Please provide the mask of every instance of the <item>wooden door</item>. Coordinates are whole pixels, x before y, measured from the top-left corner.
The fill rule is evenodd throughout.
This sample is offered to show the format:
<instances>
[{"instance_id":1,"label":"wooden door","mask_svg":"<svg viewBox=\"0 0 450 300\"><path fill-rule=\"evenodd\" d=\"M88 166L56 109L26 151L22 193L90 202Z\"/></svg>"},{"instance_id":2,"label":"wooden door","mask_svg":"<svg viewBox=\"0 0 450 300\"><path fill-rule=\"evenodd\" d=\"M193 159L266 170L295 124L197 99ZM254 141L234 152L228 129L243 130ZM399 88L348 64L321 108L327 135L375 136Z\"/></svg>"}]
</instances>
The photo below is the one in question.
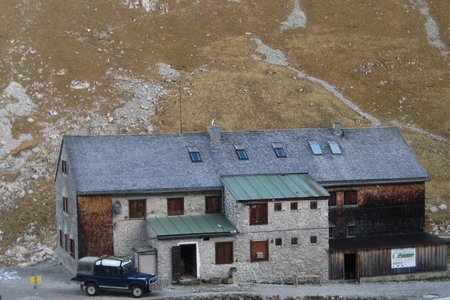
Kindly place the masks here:
<instances>
[{"instance_id":1,"label":"wooden door","mask_svg":"<svg viewBox=\"0 0 450 300\"><path fill-rule=\"evenodd\" d=\"M182 274L181 265L181 254L180 247L178 246L173 246L172 249L172 280L175 281L179 280Z\"/></svg>"}]
</instances>

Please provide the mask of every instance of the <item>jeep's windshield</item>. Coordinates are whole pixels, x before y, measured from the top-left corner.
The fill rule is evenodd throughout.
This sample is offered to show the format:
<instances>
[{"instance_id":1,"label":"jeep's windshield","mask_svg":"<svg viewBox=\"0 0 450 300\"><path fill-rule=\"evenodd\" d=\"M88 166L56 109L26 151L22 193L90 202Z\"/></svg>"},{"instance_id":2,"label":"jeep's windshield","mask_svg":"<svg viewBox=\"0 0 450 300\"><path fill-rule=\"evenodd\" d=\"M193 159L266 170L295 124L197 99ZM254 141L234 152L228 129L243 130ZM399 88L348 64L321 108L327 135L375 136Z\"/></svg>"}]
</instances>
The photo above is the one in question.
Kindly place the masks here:
<instances>
[{"instance_id":1,"label":"jeep's windshield","mask_svg":"<svg viewBox=\"0 0 450 300\"><path fill-rule=\"evenodd\" d=\"M127 273L133 269L134 269L134 265L132 261L129 261L127 262L122 265L123 269L123 273L125 274Z\"/></svg>"}]
</instances>

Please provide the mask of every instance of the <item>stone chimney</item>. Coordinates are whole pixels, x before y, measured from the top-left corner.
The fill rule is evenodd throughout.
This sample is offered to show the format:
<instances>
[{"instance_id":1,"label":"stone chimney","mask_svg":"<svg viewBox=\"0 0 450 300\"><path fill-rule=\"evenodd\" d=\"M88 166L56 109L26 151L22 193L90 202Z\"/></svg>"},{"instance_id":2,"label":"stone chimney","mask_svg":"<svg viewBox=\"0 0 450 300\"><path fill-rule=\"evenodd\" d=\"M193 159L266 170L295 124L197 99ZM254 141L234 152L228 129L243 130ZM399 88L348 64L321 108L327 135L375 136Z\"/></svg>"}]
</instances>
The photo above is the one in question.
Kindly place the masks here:
<instances>
[{"instance_id":1,"label":"stone chimney","mask_svg":"<svg viewBox=\"0 0 450 300\"><path fill-rule=\"evenodd\" d=\"M332 126L333 132L335 136L342 137L344 136L344 133L340 122L334 122Z\"/></svg>"},{"instance_id":2,"label":"stone chimney","mask_svg":"<svg viewBox=\"0 0 450 300\"><path fill-rule=\"evenodd\" d=\"M211 142L216 144L221 142L221 128L215 125L214 119L209 127L207 127L207 131L209 135L210 139Z\"/></svg>"}]
</instances>

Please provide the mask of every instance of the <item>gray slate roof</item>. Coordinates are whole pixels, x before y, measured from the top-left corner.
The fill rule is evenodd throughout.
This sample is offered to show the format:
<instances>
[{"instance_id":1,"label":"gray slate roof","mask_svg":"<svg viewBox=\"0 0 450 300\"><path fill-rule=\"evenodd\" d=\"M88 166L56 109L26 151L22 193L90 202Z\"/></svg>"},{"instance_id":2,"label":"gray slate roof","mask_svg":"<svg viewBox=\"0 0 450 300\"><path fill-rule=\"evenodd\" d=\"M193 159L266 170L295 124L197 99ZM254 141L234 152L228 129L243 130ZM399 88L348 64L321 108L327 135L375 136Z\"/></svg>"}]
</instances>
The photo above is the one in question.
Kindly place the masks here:
<instances>
[{"instance_id":1,"label":"gray slate roof","mask_svg":"<svg viewBox=\"0 0 450 300\"><path fill-rule=\"evenodd\" d=\"M344 137L336 137L331 129L299 129L256 131L222 132L221 144L211 143L207 132L176 134L127 135L101 136L64 136L63 145L68 151L69 166L75 177L77 193L130 192L156 192L168 190L180 190L213 189L221 187L220 176L227 175L299 173L309 173L315 180L324 185L417 181L427 180L426 172L404 140L397 128L364 128L344 129ZM192 163L186 147L195 145L201 154L202 162ZM239 160L234 149L235 144L243 145L248 153L249 160ZM313 155L308 140L318 141L324 151L324 155ZM272 143L281 143L286 153L287 158L277 158L272 147ZM339 155L333 155L328 144L328 140L335 140L339 145L343 153Z\"/></svg>"}]
</instances>

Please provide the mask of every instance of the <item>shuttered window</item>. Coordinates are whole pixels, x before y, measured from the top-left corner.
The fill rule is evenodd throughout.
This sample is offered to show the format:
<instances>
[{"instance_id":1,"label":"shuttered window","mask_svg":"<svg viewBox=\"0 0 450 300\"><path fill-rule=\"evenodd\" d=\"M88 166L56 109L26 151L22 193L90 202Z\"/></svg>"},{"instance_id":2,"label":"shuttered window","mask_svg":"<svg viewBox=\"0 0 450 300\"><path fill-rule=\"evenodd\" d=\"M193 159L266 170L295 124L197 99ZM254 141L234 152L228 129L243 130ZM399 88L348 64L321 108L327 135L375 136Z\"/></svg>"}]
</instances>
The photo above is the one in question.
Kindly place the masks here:
<instances>
[{"instance_id":1,"label":"shuttered window","mask_svg":"<svg viewBox=\"0 0 450 300\"><path fill-rule=\"evenodd\" d=\"M214 195L216 196L205 196L205 213L221 213L222 208L222 204L221 197L218 195Z\"/></svg>"},{"instance_id":2,"label":"shuttered window","mask_svg":"<svg viewBox=\"0 0 450 300\"><path fill-rule=\"evenodd\" d=\"M336 207L337 203L337 193L335 192L329 192L329 194L330 194L328 203L329 207Z\"/></svg>"},{"instance_id":3,"label":"shuttered window","mask_svg":"<svg viewBox=\"0 0 450 300\"><path fill-rule=\"evenodd\" d=\"M344 194L344 205L357 205L357 191L345 191Z\"/></svg>"},{"instance_id":4,"label":"shuttered window","mask_svg":"<svg viewBox=\"0 0 450 300\"><path fill-rule=\"evenodd\" d=\"M184 198L180 197L181 198L168 198L167 201L167 211L169 216L174 215L183 215L184 213Z\"/></svg>"},{"instance_id":5,"label":"shuttered window","mask_svg":"<svg viewBox=\"0 0 450 300\"><path fill-rule=\"evenodd\" d=\"M67 214L69 213L68 204L68 199L67 197L63 197L63 212L67 213Z\"/></svg>"},{"instance_id":6,"label":"shuttered window","mask_svg":"<svg viewBox=\"0 0 450 300\"><path fill-rule=\"evenodd\" d=\"M269 259L268 244L268 240L264 240L266 241L251 241L251 260L252 262L259 261L268 261Z\"/></svg>"},{"instance_id":7,"label":"shuttered window","mask_svg":"<svg viewBox=\"0 0 450 300\"><path fill-rule=\"evenodd\" d=\"M140 218L144 218L146 214L146 200L144 199L140 199L142 200L129 200L129 218L132 219Z\"/></svg>"},{"instance_id":8,"label":"shuttered window","mask_svg":"<svg viewBox=\"0 0 450 300\"><path fill-rule=\"evenodd\" d=\"M216 264L229 264L233 263L233 242L216 242L215 244Z\"/></svg>"},{"instance_id":9,"label":"shuttered window","mask_svg":"<svg viewBox=\"0 0 450 300\"><path fill-rule=\"evenodd\" d=\"M318 206L317 201L310 201L310 209L317 209Z\"/></svg>"},{"instance_id":10,"label":"shuttered window","mask_svg":"<svg viewBox=\"0 0 450 300\"><path fill-rule=\"evenodd\" d=\"M67 162L64 160L62 160L61 163L61 169L62 173L67 174L68 172Z\"/></svg>"},{"instance_id":11,"label":"shuttered window","mask_svg":"<svg viewBox=\"0 0 450 300\"><path fill-rule=\"evenodd\" d=\"M73 257L75 257L75 254L74 250L75 246L74 245L74 240L72 239L70 239L70 243L69 254Z\"/></svg>"},{"instance_id":12,"label":"shuttered window","mask_svg":"<svg viewBox=\"0 0 450 300\"><path fill-rule=\"evenodd\" d=\"M67 234L64 235L65 239L65 243L64 248L66 251L67 252L69 252L69 248L70 244L68 243L70 243L69 238Z\"/></svg>"},{"instance_id":13,"label":"shuttered window","mask_svg":"<svg viewBox=\"0 0 450 300\"><path fill-rule=\"evenodd\" d=\"M268 212L267 203L264 203L260 204L251 204L250 207L250 225L257 225L268 224Z\"/></svg>"},{"instance_id":14,"label":"shuttered window","mask_svg":"<svg viewBox=\"0 0 450 300\"><path fill-rule=\"evenodd\" d=\"M59 243L61 248L64 248L64 235L62 231L63 230L59 230Z\"/></svg>"}]
</instances>

